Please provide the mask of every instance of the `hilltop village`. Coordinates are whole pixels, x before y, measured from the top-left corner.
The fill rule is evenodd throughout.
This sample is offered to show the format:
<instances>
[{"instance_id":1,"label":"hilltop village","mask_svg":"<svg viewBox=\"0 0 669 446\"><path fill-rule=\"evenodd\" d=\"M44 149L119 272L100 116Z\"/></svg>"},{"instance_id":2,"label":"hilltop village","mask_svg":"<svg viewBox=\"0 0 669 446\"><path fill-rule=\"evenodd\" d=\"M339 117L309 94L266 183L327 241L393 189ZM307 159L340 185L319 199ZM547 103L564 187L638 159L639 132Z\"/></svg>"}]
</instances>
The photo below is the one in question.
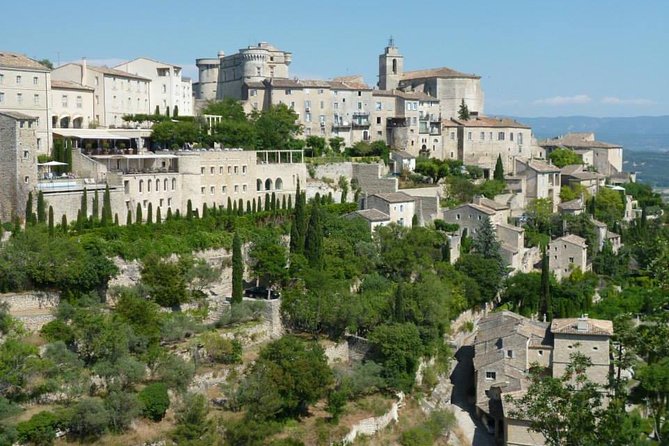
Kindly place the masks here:
<instances>
[{"instance_id":1,"label":"hilltop village","mask_svg":"<svg viewBox=\"0 0 669 446\"><path fill-rule=\"evenodd\" d=\"M623 146L597 140L595 133L569 133L538 141L529 126L509 118L486 115L481 76L444 67L408 71L399 48L391 38L378 58L378 84L369 86L360 75L305 80L290 76L291 53L264 42L228 54L196 59L198 81L184 77L182 67L142 57L111 67L91 65L85 60L58 66L0 50L0 292L0 331L6 351L0 357L0 410L0 444L42 444L119 438L139 444L352 444L359 437L385 439L393 445L456 444L552 445L589 430L595 444L604 444L605 422L625 419L634 426L620 440L663 441L666 408L624 399L633 385L659 399L650 384L628 383L639 360L641 376L667 356L643 351L644 326L667 328L658 320L667 254L662 200L623 168ZM542 376L570 389L574 375L588 381L591 429L567 426L555 437L536 406ZM402 411L421 414L413 425L402 424ZM648 285L646 298L620 302ZM15 377L2 356L18 358ZM286 428L288 419L302 420L303 430ZM76 374L75 378L55 376L59 367ZM26 403L44 407L44 412L28 412ZM624 313L631 317L620 325L613 317ZM225 421L214 421L212 404ZM141 438L138 426L154 432ZM291 369L290 356L303 368ZM326 410L328 423L316 420Z\"/></svg>"}]
</instances>

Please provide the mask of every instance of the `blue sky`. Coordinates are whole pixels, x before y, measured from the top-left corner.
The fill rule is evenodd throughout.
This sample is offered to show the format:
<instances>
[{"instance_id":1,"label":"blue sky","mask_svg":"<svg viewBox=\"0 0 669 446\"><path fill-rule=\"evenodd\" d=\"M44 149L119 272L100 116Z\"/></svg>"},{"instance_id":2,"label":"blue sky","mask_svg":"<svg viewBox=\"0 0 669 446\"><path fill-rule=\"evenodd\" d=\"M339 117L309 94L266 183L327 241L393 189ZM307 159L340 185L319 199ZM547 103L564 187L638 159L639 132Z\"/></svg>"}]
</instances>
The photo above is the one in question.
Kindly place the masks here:
<instances>
[{"instance_id":1,"label":"blue sky","mask_svg":"<svg viewBox=\"0 0 669 446\"><path fill-rule=\"evenodd\" d=\"M327 79L338 75L362 74L370 85L376 83L378 58L391 33L405 58L405 70L444 66L481 75L486 98L486 113L525 116L628 116L669 114L669 2L665 0L556 0L402 1L350 0L312 1L141 0L93 1L65 0L61 2L34 0L30 2L3 2L0 49L63 62L81 59L112 62L145 56L179 64L194 76L194 59L215 56L220 49L228 54L262 40L293 53L291 76Z\"/></svg>"}]
</instances>

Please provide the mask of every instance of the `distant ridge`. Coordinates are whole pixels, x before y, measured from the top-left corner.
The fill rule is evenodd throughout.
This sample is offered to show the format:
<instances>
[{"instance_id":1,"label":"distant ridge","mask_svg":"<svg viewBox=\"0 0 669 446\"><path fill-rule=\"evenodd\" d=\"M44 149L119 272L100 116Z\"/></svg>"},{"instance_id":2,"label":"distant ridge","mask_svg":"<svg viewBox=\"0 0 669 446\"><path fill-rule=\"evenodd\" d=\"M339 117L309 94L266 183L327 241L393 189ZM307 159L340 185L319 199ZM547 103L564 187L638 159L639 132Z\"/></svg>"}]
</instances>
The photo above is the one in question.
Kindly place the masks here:
<instances>
[{"instance_id":1,"label":"distant ridge","mask_svg":"<svg viewBox=\"0 0 669 446\"><path fill-rule=\"evenodd\" d=\"M669 116L607 117L602 118L583 116L567 116L565 117L512 117L523 123L531 126L536 137L541 139L558 136L570 132L595 132L598 140L621 144L625 149L632 150L661 151L669 151Z\"/></svg>"}]
</instances>

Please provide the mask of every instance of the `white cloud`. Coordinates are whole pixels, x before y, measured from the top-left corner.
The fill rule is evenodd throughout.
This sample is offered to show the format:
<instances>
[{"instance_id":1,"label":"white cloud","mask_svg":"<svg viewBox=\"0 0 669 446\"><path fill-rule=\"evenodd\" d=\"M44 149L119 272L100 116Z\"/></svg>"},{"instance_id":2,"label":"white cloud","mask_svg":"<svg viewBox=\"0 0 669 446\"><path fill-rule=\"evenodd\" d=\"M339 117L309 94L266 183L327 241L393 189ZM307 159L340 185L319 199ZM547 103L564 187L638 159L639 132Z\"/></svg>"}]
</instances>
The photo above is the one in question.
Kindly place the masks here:
<instances>
[{"instance_id":1,"label":"white cloud","mask_svg":"<svg viewBox=\"0 0 669 446\"><path fill-rule=\"evenodd\" d=\"M616 97L605 97L600 101L604 104L613 105L632 105L643 106L652 105L656 103L652 100L641 98L637 98L623 99Z\"/></svg>"},{"instance_id":2,"label":"white cloud","mask_svg":"<svg viewBox=\"0 0 669 446\"><path fill-rule=\"evenodd\" d=\"M567 105L582 104L586 104L591 102L591 98L587 95L583 94L571 96L558 96L547 98L535 100L533 104L542 105L558 106Z\"/></svg>"}]
</instances>

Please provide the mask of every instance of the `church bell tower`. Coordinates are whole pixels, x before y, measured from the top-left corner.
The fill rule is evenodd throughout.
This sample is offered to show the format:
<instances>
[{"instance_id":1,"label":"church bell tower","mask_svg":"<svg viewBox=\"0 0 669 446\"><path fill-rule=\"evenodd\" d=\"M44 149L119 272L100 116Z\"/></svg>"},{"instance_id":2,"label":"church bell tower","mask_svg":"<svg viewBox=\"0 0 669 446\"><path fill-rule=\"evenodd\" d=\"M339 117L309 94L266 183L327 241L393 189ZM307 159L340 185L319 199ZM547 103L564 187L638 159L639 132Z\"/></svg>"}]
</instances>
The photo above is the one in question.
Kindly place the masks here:
<instances>
[{"instance_id":1,"label":"church bell tower","mask_svg":"<svg viewBox=\"0 0 669 446\"><path fill-rule=\"evenodd\" d=\"M379 76L378 87L382 90L389 90L396 89L398 86L403 73L403 57L399 52L398 48L394 45L394 40L391 35L388 45L385 49L384 54L379 55Z\"/></svg>"}]
</instances>

